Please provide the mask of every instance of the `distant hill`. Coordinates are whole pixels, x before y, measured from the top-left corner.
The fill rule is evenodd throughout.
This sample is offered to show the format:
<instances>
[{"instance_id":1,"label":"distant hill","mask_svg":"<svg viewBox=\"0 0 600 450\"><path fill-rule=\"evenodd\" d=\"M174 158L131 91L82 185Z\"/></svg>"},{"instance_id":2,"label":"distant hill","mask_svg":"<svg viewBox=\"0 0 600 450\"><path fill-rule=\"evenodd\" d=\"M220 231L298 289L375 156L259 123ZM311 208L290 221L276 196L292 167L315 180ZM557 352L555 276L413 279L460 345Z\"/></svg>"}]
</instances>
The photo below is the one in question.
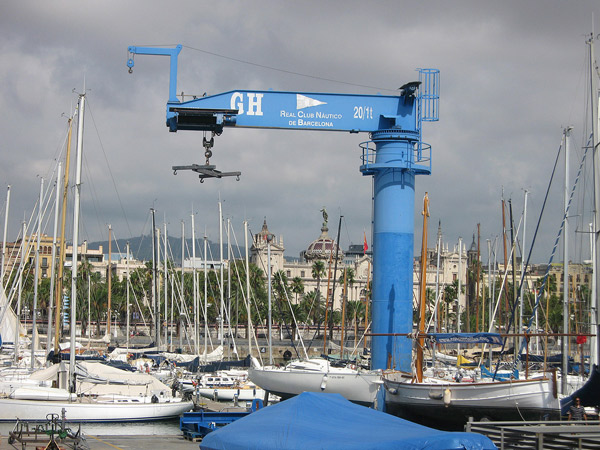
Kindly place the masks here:
<instances>
[{"instance_id":1,"label":"distant hill","mask_svg":"<svg viewBox=\"0 0 600 450\"><path fill-rule=\"evenodd\" d=\"M135 259L142 261L152 261L152 235L143 235L127 239L120 239L113 241L111 251L114 257L118 252L126 254L126 245L129 240L130 252ZM173 237L168 236L168 247L169 259L173 260L178 267L181 263L181 238ZM219 245L208 240L208 260L218 260L220 255ZM101 244L104 254L108 255L108 241L89 242L88 247L91 249L97 249ZM196 258L203 258L204 244L202 239L196 239ZM232 247L233 258L243 258L245 254L245 247ZM191 257L192 251L192 239L186 239L185 248L186 259ZM161 259L163 258L164 244L164 240L161 236L160 241L160 251ZM223 257L227 258L227 244L223 245Z\"/></svg>"}]
</instances>

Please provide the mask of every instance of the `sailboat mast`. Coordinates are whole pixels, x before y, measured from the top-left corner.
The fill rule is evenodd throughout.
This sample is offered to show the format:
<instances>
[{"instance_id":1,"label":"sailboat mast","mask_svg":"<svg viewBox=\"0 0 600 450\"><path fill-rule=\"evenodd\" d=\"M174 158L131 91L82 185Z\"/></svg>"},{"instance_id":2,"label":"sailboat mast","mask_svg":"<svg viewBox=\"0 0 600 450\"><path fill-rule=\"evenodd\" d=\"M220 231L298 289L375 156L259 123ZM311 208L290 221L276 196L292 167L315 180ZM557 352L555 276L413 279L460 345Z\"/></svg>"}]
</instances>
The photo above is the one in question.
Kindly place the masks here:
<instances>
[{"instance_id":1,"label":"sailboat mast","mask_svg":"<svg viewBox=\"0 0 600 450\"><path fill-rule=\"evenodd\" d=\"M591 86L591 105L592 133L594 169L594 222L595 250L600 244L600 231L598 227L600 223L600 168L599 143L600 137L598 131L598 97L597 74L597 66L594 53L594 34L593 31L588 41L589 47ZM596 329L591 332L597 336L592 339L591 359L597 364L600 362L600 346L598 341L600 340L600 320L599 309L597 304L598 298L598 293L594 291L592 298L592 327ZM596 249L594 260L594 276L596 290L600 285L600 269L599 253Z\"/></svg>"},{"instance_id":2,"label":"sailboat mast","mask_svg":"<svg viewBox=\"0 0 600 450\"><path fill-rule=\"evenodd\" d=\"M273 366L272 341L272 294L271 271L271 240L272 238L270 234L267 234L267 267L268 275L267 279L268 281L268 320L267 327L268 337L269 359L269 364Z\"/></svg>"},{"instance_id":3,"label":"sailboat mast","mask_svg":"<svg viewBox=\"0 0 600 450\"><path fill-rule=\"evenodd\" d=\"M525 279L524 274L525 269L524 265L525 259L524 255L525 253L525 243L527 219L527 202L528 192L526 189L524 192L523 225L523 227L521 267L521 276L523 280ZM519 310L518 333L522 333L523 329L523 282L520 287L519 294ZM524 339L520 335L519 340L519 348L521 348L521 341ZM537 323L536 325L536 331L537 329ZM537 335L535 339L538 339ZM537 314L537 307L536 312Z\"/></svg>"},{"instance_id":4,"label":"sailboat mast","mask_svg":"<svg viewBox=\"0 0 600 450\"><path fill-rule=\"evenodd\" d=\"M51 263L50 284L49 295L48 316L47 333L46 354L49 355L51 348L51 344L53 332L53 311L55 300L55 294L54 290L55 282L56 256L58 219L60 204L60 181L62 177L62 164L60 161L57 167L56 188L55 209L53 231L53 240L51 254Z\"/></svg>"},{"instance_id":5,"label":"sailboat mast","mask_svg":"<svg viewBox=\"0 0 600 450\"><path fill-rule=\"evenodd\" d=\"M246 274L246 297L247 319L247 328L248 350L248 354L251 355L251 319L250 296L250 271L248 249L248 221L244 221L245 252Z\"/></svg>"},{"instance_id":6,"label":"sailboat mast","mask_svg":"<svg viewBox=\"0 0 600 450\"><path fill-rule=\"evenodd\" d=\"M476 283L475 295L476 307L476 332L479 332L480 330L485 328L485 313L482 314L481 323L481 329L479 322L480 300L479 301L480 293L481 265L480 237L480 222L477 225L477 257L476 262L477 266ZM485 309L485 298L481 295L481 300L483 303L481 310L484 311Z\"/></svg>"},{"instance_id":7,"label":"sailboat mast","mask_svg":"<svg viewBox=\"0 0 600 450\"><path fill-rule=\"evenodd\" d=\"M75 366L75 354L76 344L75 340L76 330L77 283L79 228L80 200L81 188L82 157L83 145L84 116L85 100L85 89L84 93L79 95L78 133L77 138L76 163L75 190L73 220L73 239L71 288L70 311L70 360L69 369L70 391L75 393L75 380L74 376ZM58 352L58 344L55 348L55 352Z\"/></svg>"},{"instance_id":8,"label":"sailboat mast","mask_svg":"<svg viewBox=\"0 0 600 450\"><path fill-rule=\"evenodd\" d=\"M153 310L154 332L154 345L159 346L159 324L157 306L157 297L158 293L157 282L157 242L155 216L155 211L153 207L151 210L152 222L152 306Z\"/></svg>"},{"instance_id":9,"label":"sailboat mast","mask_svg":"<svg viewBox=\"0 0 600 450\"><path fill-rule=\"evenodd\" d=\"M185 257L185 224L184 220L181 220L181 282L181 300L180 304L181 306L185 305L184 282L184 272L185 263L184 265ZM182 348L183 326L181 317L183 316L180 312L179 317L179 348Z\"/></svg>"},{"instance_id":10,"label":"sailboat mast","mask_svg":"<svg viewBox=\"0 0 600 450\"><path fill-rule=\"evenodd\" d=\"M335 297L336 282L337 272L338 258L338 254L340 246L340 237L341 225L343 217L344 216L340 215L338 227L337 238L335 248L335 256L333 277L332 281L331 302L330 306L329 329L329 333L330 341L333 342L333 331L334 327L333 316ZM333 254L333 247L332 252ZM328 294L329 297L329 291Z\"/></svg>"},{"instance_id":11,"label":"sailboat mast","mask_svg":"<svg viewBox=\"0 0 600 450\"><path fill-rule=\"evenodd\" d=\"M166 225L166 221L163 225L164 235L164 248L163 255L164 265L163 269L164 277L163 275L164 291L164 319L165 323L164 336L164 340L165 350L167 350L168 334L168 328L167 324L168 316L168 263L167 255L168 250L167 245L168 247L167 223Z\"/></svg>"},{"instance_id":12,"label":"sailboat mast","mask_svg":"<svg viewBox=\"0 0 600 450\"><path fill-rule=\"evenodd\" d=\"M6 246L8 223L9 210L10 200L11 187L12 186L8 185L7 191L4 223L3 234L3 240L1 261L0 274L0 288L4 289L5 264Z\"/></svg>"},{"instance_id":13,"label":"sailboat mast","mask_svg":"<svg viewBox=\"0 0 600 450\"><path fill-rule=\"evenodd\" d=\"M458 242L458 275L457 280L458 278L457 291L457 332L460 333L461 331L461 302L460 302L462 287L462 239L463 238L459 237ZM458 347L460 353L460 343Z\"/></svg>"},{"instance_id":14,"label":"sailboat mast","mask_svg":"<svg viewBox=\"0 0 600 450\"><path fill-rule=\"evenodd\" d=\"M192 250L192 263L193 291L194 313L194 340L195 350L196 354L199 354L199 332L198 328L199 318L198 290L197 282L196 263L196 253L195 228L194 213L191 214Z\"/></svg>"},{"instance_id":15,"label":"sailboat mast","mask_svg":"<svg viewBox=\"0 0 600 450\"><path fill-rule=\"evenodd\" d=\"M40 243L42 224L44 196L44 179L41 177L39 202L38 209L38 221L36 241L35 258L34 292L32 316L32 329L31 352L31 366L32 371L35 367L35 356L37 332L36 328L37 316L38 290L39 281L40 249Z\"/></svg>"},{"instance_id":16,"label":"sailboat mast","mask_svg":"<svg viewBox=\"0 0 600 450\"><path fill-rule=\"evenodd\" d=\"M423 209L422 213L423 217L422 244L420 267L420 301L419 334L417 346L416 371L417 380L420 384L423 380L423 349L425 344L425 340L423 336L425 332L426 306L426 280L427 258L427 219L429 216L429 205L428 194L425 193L423 204Z\"/></svg>"},{"instance_id":17,"label":"sailboat mast","mask_svg":"<svg viewBox=\"0 0 600 450\"><path fill-rule=\"evenodd\" d=\"M568 336L566 335L569 331L569 255L569 248L568 244L569 238L569 222L567 214L568 210L569 192L569 139L571 128L570 126L563 131L565 154L564 202L564 217L563 240L563 252L564 256L563 271L563 336L561 340L562 364L561 368L562 374L561 387L561 391L564 395L567 391L568 355Z\"/></svg>"},{"instance_id":18,"label":"sailboat mast","mask_svg":"<svg viewBox=\"0 0 600 450\"><path fill-rule=\"evenodd\" d=\"M70 164L71 144L73 119L69 117L68 124L68 129L67 148L65 160L65 170L64 181L61 185L63 192L61 212L61 225L59 247L60 245L57 279L56 277L55 297L56 301L55 318L54 352L55 360L57 360L60 334L60 325L61 309L63 290L63 272L66 249L65 234L65 229L67 206L67 199L69 179Z\"/></svg>"},{"instance_id":19,"label":"sailboat mast","mask_svg":"<svg viewBox=\"0 0 600 450\"><path fill-rule=\"evenodd\" d=\"M107 300L107 321L106 334L110 340L111 332L111 317L112 313L111 308L111 302L112 280L112 269L111 265L112 255L112 249L111 245L112 241L112 228L110 224L108 226L108 262L107 266L108 270L107 275L107 287L108 291Z\"/></svg>"},{"instance_id":20,"label":"sailboat mast","mask_svg":"<svg viewBox=\"0 0 600 450\"><path fill-rule=\"evenodd\" d=\"M25 263L26 242L25 238L26 232L26 223L24 220L22 224L21 252L20 265L18 271L18 292L17 307L16 318L15 341L15 363L18 363L19 351L21 306L22 302L22 280Z\"/></svg>"},{"instance_id":21,"label":"sailboat mast","mask_svg":"<svg viewBox=\"0 0 600 450\"><path fill-rule=\"evenodd\" d=\"M129 350L130 340L130 288L130 270L129 266L130 258L130 245L128 240L126 246L126 307L126 345L127 351Z\"/></svg>"},{"instance_id":22,"label":"sailboat mast","mask_svg":"<svg viewBox=\"0 0 600 450\"><path fill-rule=\"evenodd\" d=\"M208 241L206 231L206 227L203 237L204 263L203 271L204 277L203 304L204 326L204 353L206 360L208 353L208 333L209 329L208 318L208 258ZM199 309L199 304L197 306ZM199 334L198 337L199 340Z\"/></svg>"},{"instance_id":23,"label":"sailboat mast","mask_svg":"<svg viewBox=\"0 0 600 450\"><path fill-rule=\"evenodd\" d=\"M220 273L220 311L219 330L220 344L223 348L224 342L224 291L223 252L223 228L222 205L220 200L219 203L219 237Z\"/></svg>"}]
</instances>

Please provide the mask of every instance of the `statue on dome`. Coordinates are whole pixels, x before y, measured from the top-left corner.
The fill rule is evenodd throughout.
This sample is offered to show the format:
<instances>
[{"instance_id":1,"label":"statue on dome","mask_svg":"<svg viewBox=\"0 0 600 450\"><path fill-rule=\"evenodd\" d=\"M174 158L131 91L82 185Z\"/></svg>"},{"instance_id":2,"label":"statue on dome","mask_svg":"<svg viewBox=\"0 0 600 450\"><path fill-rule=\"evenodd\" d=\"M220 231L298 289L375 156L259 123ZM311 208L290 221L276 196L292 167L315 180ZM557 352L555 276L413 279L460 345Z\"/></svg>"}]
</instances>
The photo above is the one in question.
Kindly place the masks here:
<instances>
[{"instance_id":1,"label":"statue on dome","mask_svg":"<svg viewBox=\"0 0 600 450\"><path fill-rule=\"evenodd\" d=\"M324 222L323 223L323 227L327 228L328 219L328 215L326 210L324 206L323 209L319 210L322 212Z\"/></svg>"}]
</instances>

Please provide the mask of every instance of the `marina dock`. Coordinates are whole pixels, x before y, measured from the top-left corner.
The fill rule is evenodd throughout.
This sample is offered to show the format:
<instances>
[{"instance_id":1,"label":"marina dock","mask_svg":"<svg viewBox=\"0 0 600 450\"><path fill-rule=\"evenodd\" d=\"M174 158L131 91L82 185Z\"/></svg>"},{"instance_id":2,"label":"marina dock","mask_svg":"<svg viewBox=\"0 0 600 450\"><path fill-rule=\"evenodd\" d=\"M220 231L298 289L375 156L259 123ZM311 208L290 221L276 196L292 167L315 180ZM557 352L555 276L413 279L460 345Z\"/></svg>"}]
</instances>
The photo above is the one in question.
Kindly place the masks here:
<instances>
[{"instance_id":1,"label":"marina dock","mask_svg":"<svg viewBox=\"0 0 600 450\"><path fill-rule=\"evenodd\" d=\"M122 450L146 450L156 448L183 449L199 449L200 438L190 439L181 431L168 430L170 434L152 434L165 430L159 426L155 428L149 428L147 434L140 434L140 424L133 422L131 428L139 429L130 434L126 434L127 428L117 429L111 427L109 423L105 429L102 424L81 423L81 431L83 438L77 446L74 440L67 438L61 442L57 437L56 441L60 448L73 449L106 450L111 449ZM23 450L35 450L39 448L45 448L50 441L50 437L41 432L36 435L32 433L20 440L10 439L9 429L13 431L14 423L7 428L3 428L0 437L0 450L18 449ZM241 413L247 411L247 406L245 401L236 406L231 403L216 402L209 399L199 398L196 403L196 410L201 409L211 412L224 412ZM76 433L80 424L68 423L67 425Z\"/></svg>"},{"instance_id":2,"label":"marina dock","mask_svg":"<svg viewBox=\"0 0 600 450\"><path fill-rule=\"evenodd\" d=\"M91 450L146 450L159 448L181 450L191 449L198 450L199 446L199 442L193 442L185 439L181 436L102 436L86 435L85 443L88 447L81 447L82 449L87 448ZM0 442L0 450L11 450L23 448L20 443L15 443L11 446L8 442L8 436L2 435ZM38 447L45 448L49 440L44 442L34 443L27 443L24 448L28 450L34 450ZM71 449L70 445L59 444L60 448Z\"/></svg>"}]
</instances>

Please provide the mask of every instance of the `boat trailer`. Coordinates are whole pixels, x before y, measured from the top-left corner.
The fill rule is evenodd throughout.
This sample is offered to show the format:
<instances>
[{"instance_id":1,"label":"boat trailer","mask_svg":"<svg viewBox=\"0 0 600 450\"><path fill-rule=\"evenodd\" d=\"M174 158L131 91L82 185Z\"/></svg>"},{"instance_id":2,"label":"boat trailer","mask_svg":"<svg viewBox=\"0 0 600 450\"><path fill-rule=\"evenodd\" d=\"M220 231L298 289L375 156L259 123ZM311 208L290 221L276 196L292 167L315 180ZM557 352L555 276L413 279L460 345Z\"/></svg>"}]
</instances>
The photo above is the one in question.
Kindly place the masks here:
<instances>
[{"instance_id":1,"label":"boat trailer","mask_svg":"<svg viewBox=\"0 0 600 450\"><path fill-rule=\"evenodd\" d=\"M63 414L62 420L57 414L48 414L45 421L23 420L17 419L13 430L9 432L8 443L14 447L18 448L14 443L21 443L21 450L26 450L27 444L35 444L44 443L44 447L35 446L37 448L43 448L46 450L60 450L65 448L64 445L75 450L89 448L81 432L81 424L79 424L77 431L73 431L68 425Z\"/></svg>"}]
</instances>

